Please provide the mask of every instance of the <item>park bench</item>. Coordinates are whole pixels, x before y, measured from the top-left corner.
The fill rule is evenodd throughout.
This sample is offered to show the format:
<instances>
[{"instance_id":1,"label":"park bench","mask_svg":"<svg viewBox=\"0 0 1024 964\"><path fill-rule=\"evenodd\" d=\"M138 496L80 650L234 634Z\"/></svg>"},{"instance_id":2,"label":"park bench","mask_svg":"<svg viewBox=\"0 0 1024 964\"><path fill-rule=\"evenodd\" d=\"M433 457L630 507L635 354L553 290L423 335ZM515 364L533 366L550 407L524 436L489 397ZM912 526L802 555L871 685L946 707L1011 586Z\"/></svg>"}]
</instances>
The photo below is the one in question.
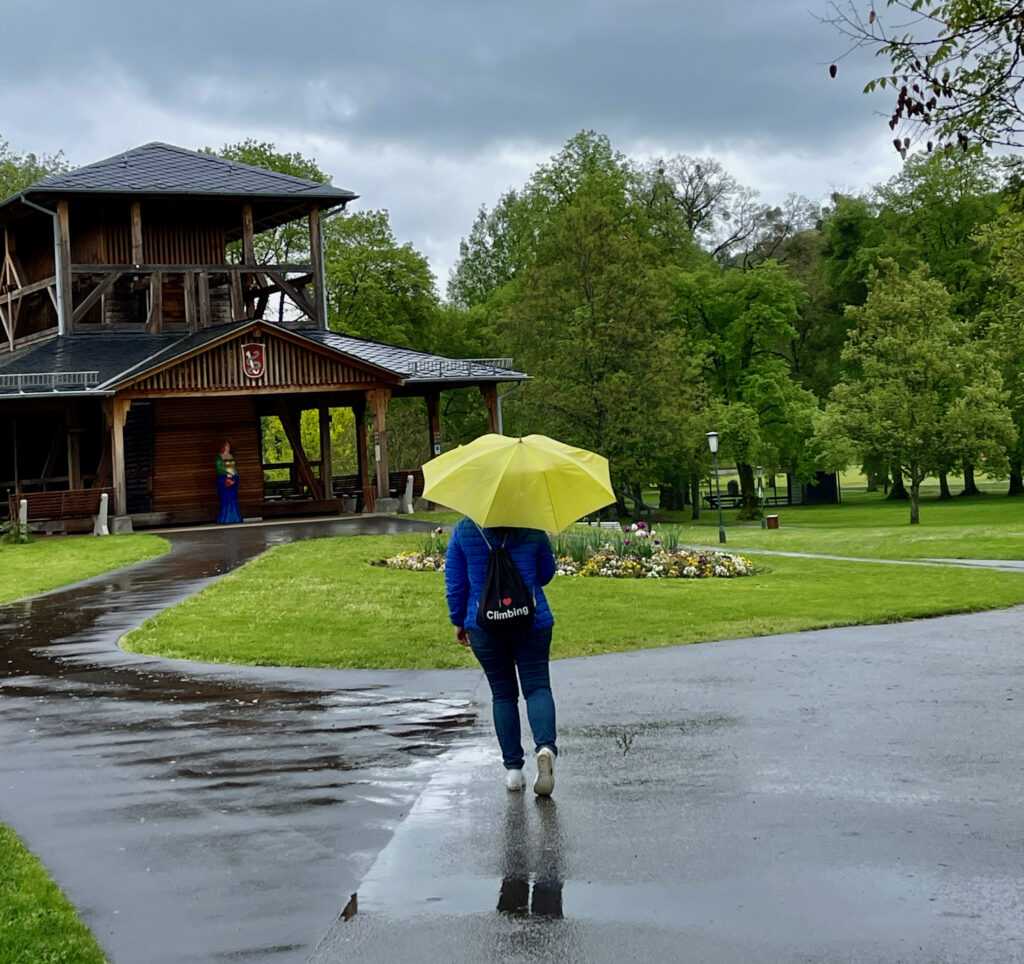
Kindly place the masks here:
<instances>
[{"instance_id":1,"label":"park bench","mask_svg":"<svg viewBox=\"0 0 1024 964\"><path fill-rule=\"evenodd\" d=\"M413 475L413 498L422 497L424 485L423 471L420 469L389 472L389 494L400 498L404 493L406 488L408 475Z\"/></svg>"},{"instance_id":2,"label":"park bench","mask_svg":"<svg viewBox=\"0 0 1024 964\"><path fill-rule=\"evenodd\" d=\"M18 520L21 500L26 500L29 524L38 524L44 532L85 531L92 526L93 518L99 513L102 495L106 492L110 500L111 493L101 487L96 488L38 492L9 493L10 519Z\"/></svg>"}]
</instances>

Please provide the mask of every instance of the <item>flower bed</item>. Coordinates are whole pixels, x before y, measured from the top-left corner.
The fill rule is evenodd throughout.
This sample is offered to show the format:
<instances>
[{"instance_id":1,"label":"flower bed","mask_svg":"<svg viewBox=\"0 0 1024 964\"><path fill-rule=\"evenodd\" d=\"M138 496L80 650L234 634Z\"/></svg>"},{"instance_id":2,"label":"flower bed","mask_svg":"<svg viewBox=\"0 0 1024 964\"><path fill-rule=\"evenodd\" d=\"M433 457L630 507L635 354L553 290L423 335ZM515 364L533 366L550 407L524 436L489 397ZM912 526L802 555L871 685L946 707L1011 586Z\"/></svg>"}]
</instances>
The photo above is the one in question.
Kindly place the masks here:
<instances>
[{"instance_id":1,"label":"flower bed","mask_svg":"<svg viewBox=\"0 0 1024 964\"><path fill-rule=\"evenodd\" d=\"M556 574L564 576L618 578L674 578L678 579L729 578L751 575L757 570L748 558L735 554L709 550L703 551L677 546L674 538L659 538L641 522L615 533L582 534L576 533L554 538L557 565ZM403 552L382 561L384 566L395 569L444 572L445 553L441 543L442 531L436 530L421 551Z\"/></svg>"}]
</instances>

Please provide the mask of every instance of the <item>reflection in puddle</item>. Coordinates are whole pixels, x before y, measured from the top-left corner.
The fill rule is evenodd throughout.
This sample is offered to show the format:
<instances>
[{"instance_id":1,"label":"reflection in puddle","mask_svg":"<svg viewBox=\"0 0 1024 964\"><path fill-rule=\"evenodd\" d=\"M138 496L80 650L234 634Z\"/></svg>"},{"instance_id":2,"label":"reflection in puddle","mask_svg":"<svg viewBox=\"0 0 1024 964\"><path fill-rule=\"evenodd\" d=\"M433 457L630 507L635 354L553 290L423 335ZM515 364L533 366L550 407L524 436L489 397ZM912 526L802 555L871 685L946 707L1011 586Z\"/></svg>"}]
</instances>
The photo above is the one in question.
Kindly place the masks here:
<instances>
[{"instance_id":1,"label":"reflection in puddle","mask_svg":"<svg viewBox=\"0 0 1024 964\"><path fill-rule=\"evenodd\" d=\"M504 874L500 888L497 911L515 917L533 917L563 918L562 897L563 882L562 861L562 843L555 800L538 796L533 803L540 820L527 820L525 793L510 794L504 831Z\"/></svg>"}]
</instances>

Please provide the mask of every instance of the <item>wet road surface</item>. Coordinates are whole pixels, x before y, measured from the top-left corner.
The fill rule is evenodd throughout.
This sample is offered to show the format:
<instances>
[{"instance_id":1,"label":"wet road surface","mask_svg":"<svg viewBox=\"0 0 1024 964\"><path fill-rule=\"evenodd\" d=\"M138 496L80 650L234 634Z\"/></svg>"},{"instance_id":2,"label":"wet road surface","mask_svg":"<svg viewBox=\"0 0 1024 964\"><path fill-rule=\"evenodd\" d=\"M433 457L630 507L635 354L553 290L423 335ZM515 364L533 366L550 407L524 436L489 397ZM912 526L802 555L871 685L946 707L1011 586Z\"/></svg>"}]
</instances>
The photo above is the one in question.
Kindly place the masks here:
<instances>
[{"instance_id":1,"label":"wet road surface","mask_svg":"<svg viewBox=\"0 0 1024 964\"><path fill-rule=\"evenodd\" d=\"M115 645L120 635L275 543L357 532L407 531L418 524L380 518L171 533L172 551L159 559L0 609L0 817L13 827L56 877L113 962L302 961L344 906L374 858L427 783L440 753L475 721L472 700L480 675L473 671L394 673L218 667L132 656Z\"/></svg>"},{"instance_id":2,"label":"wet road surface","mask_svg":"<svg viewBox=\"0 0 1024 964\"><path fill-rule=\"evenodd\" d=\"M1024 961L1024 826L1022 608L879 627L840 629L554 662L561 749L553 800L506 792L488 722L472 720L481 674L340 672L207 667L127 656L111 642L147 617L275 541L330 533L319 526L178 536L174 555L0 611L0 812L54 873L116 964L174 961L458 962L887 962L1001 964Z\"/></svg>"},{"instance_id":3,"label":"wet road surface","mask_svg":"<svg viewBox=\"0 0 1024 964\"><path fill-rule=\"evenodd\" d=\"M561 747L552 800L506 792L490 740L468 737L446 753L427 787L359 887L357 915L334 926L313 957L315 963L424 961L471 962L825 962L1008 964L1024 961L1024 822L1020 804L1024 780L1024 666L1020 645L1024 608L1000 612L558 661L552 665Z\"/></svg>"}]
</instances>

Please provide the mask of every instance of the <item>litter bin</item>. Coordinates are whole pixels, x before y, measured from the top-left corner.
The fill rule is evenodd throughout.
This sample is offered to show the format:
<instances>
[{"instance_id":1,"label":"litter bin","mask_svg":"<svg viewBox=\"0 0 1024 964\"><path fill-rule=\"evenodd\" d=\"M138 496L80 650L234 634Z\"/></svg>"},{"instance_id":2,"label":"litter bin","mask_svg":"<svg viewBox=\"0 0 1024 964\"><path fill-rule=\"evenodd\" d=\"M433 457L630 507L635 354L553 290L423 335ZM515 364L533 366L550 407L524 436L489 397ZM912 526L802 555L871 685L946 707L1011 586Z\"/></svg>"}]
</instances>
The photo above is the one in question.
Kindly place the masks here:
<instances>
[{"instance_id":1,"label":"litter bin","mask_svg":"<svg viewBox=\"0 0 1024 964\"><path fill-rule=\"evenodd\" d=\"M779 516L776 514L771 514L766 516L766 527L769 529L779 529Z\"/></svg>"}]
</instances>

